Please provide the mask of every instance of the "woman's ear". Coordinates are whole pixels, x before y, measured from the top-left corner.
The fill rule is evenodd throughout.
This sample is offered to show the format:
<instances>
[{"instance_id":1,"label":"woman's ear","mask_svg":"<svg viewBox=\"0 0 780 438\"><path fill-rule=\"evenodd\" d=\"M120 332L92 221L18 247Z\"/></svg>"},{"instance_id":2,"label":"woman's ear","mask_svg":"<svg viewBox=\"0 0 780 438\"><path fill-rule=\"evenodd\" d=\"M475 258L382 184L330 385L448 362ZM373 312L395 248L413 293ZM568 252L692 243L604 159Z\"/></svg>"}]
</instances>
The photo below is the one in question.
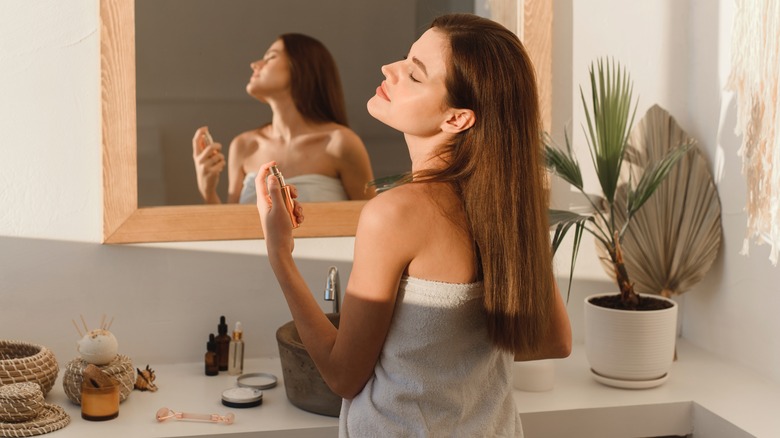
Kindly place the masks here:
<instances>
[{"instance_id":1,"label":"woman's ear","mask_svg":"<svg viewBox=\"0 0 780 438\"><path fill-rule=\"evenodd\" d=\"M448 117L444 122L441 129L445 132L453 134L457 134L470 128L475 124L475 115L473 111L469 109L452 109L449 113Z\"/></svg>"}]
</instances>

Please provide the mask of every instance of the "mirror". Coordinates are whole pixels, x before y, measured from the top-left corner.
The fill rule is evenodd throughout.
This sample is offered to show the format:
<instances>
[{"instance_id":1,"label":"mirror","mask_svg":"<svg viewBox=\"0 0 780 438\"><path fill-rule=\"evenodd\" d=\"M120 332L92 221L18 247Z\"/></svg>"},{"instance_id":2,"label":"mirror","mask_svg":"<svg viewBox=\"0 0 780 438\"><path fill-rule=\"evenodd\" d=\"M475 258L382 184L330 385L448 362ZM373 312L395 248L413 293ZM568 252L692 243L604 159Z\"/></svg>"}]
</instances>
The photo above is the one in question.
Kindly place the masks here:
<instances>
[{"instance_id":1,"label":"mirror","mask_svg":"<svg viewBox=\"0 0 780 438\"><path fill-rule=\"evenodd\" d=\"M101 65L104 190L104 227L103 240L107 243L249 239L262 238L259 221L253 205L191 205L146 207L138 208L138 165L136 100L135 5L134 0L101 0ZM549 115L548 89L550 56L552 0L490 0L491 16L509 26L524 28L526 45L540 70L539 74L544 107ZM361 201L346 202L306 204L306 224L295 231L295 237L354 236L358 214L365 202ZM372 2L353 0L348 12L373 8ZM271 41L259 41L254 49L262 52ZM416 35L403 42L402 56ZM416 0L412 5L430 5L431 1ZM516 12L517 3L524 5L523 15ZM437 4L446 5L454 0L437 0ZM342 79L346 90L345 72L341 66ZM223 144L229 143L230 138L219 138ZM195 7L204 1L186 3ZM405 154L405 147L402 143L398 151ZM238 92L243 92L243 83L239 82ZM534 20L524 20L523 16L533 16ZM248 64L247 60L241 58L240 63ZM500 13L508 17L502 21ZM374 73L378 79L378 65ZM188 140L184 150L190 149ZM393 53L384 54L392 58Z\"/></svg>"},{"instance_id":2,"label":"mirror","mask_svg":"<svg viewBox=\"0 0 780 438\"><path fill-rule=\"evenodd\" d=\"M262 126L272 119L270 107L249 96L244 89L252 72L248 64L263 57L265 50L280 34L294 32L310 35L322 42L332 54L339 69L350 127L360 136L370 156L374 174L377 178L402 173L411 167L402 134L371 117L366 110L366 104L383 78L380 66L401 57L434 16L433 10L445 6L450 10L474 11L474 0L446 1L463 5L437 5L442 2L427 0L421 8L415 0L397 0L393 2L334 0L315 2L308 0L231 0L227 8L224 2L212 0L135 0L135 22L138 188L139 207L166 205L196 205L204 203L197 189L191 150L191 140L195 129L206 124L215 140L221 143L227 157L231 140L240 133ZM227 172L223 171L217 191L223 202L227 197Z\"/></svg>"}]
</instances>

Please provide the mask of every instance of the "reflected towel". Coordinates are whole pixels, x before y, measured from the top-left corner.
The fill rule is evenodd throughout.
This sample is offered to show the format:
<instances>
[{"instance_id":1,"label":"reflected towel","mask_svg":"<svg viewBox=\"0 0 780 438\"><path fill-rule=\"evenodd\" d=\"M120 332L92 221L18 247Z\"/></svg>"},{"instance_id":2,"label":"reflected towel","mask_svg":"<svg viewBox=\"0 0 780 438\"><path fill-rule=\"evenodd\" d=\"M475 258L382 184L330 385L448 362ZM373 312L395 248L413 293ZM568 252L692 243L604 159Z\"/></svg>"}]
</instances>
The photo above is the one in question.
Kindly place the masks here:
<instances>
[{"instance_id":1,"label":"reflected towel","mask_svg":"<svg viewBox=\"0 0 780 438\"><path fill-rule=\"evenodd\" d=\"M285 178L285 183L296 186L298 194L297 200L300 202L332 202L349 200L349 199L339 179L319 174L306 174L289 178ZM244 180L239 202L242 204L253 204L257 202L255 182L256 172L252 172L247 174Z\"/></svg>"}]
</instances>

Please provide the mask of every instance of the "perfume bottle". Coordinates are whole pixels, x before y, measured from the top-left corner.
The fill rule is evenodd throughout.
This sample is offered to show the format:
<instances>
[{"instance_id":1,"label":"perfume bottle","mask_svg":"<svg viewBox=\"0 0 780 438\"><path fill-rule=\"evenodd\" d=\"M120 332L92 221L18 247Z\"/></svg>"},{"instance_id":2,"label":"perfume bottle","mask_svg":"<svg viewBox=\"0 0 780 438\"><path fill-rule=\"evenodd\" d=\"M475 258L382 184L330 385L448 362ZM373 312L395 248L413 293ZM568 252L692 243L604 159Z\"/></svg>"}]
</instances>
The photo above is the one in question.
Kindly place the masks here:
<instances>
[{"instance_id":1,"label":"perfume bottle","mask_svg":"<svg viewBox=\"0 0 780 438\"><path fill-rule=\"evenodd\" d=\"M295 216L294 211L294 204L292 199L291 190L290 186L286 185L283 177L277 166L273 165L275 166L271 166L270 170L273 176L277 178L280 184L285 205L291 220L292 226L294 228L298 228L299 225Z\"/></svg>"},{"instance_id":2,"label":"perfume bottle","mask_svg":"<svg viewBox=\"0 0 780 438\"><path fill-rule=\"evenodd\" d=\"M236 322L234 331L232 333L232 337L229 348L228 374L233 375L239 375L243 373L244 351L244 346L241 322Z\"/></svg>"},{"instance_id":3,"label":"perfume bottle","mask_svg":"<svg viewBox=\"0 0 780 438\"><path fill-rule=\"evenodd\" d=\"M228 329L225 318L225 316L221 316L219 325L218 326L218 334L215 339L216 345L216 349L219 371L226 371L228 368L228 360L230 337L227 333Z\"/></svg>"},{"instance_id":4,"label":"perfume bottle","mask_svg":"<svg viewBox=\"0 0 780 438\"><path fill-rule=\"evenodd\" d=\"M217 375L219 371L218 366L218 362L217 358L215 337L212 332L209 336L209 340L207 343L207 350L204 361L205 363L205 375L210 376Z\"/></svg>"}]
</instances>

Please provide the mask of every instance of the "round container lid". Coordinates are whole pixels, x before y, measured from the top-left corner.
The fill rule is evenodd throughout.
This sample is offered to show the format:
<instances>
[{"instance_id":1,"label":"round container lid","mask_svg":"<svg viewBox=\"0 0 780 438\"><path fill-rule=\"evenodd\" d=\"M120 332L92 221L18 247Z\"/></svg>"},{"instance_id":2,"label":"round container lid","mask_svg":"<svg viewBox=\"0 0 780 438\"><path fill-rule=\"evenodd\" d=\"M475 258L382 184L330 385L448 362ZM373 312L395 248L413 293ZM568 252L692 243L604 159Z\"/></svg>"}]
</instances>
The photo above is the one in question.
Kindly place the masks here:
<instances>
[{"instance_id":1,"label":"round container lid","mask_svg":"<svg viewBox=\"0 0 780 438\"><path fill-rule=\"evenodd\" d=\"M275 375L268 373L250 373L241 375L237 379L237 385L240 387L245 387L257 389L270 389L276 386L278 381L277 377Z\"/></svg>"}]
</instances>

